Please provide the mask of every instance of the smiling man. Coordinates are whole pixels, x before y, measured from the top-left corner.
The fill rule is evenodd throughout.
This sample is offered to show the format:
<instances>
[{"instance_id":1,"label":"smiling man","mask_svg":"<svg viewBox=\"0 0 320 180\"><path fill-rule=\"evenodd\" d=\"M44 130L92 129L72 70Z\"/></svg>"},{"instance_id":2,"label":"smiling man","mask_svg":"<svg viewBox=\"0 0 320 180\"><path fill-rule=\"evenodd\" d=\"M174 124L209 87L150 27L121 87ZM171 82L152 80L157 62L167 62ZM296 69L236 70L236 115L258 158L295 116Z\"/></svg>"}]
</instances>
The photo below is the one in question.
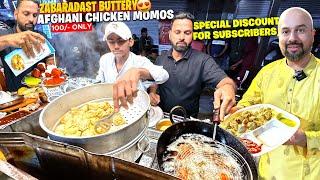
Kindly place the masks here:
<instances>
[{"instance_id":1,"label":"smiling man","mask_svg":"<svg viewBox=\"0 0 320 180\"><path fill-rule=\"evenodd\" d=\"M113 90L113 95L115 110L117 111L121 105L122 106L127 107L127 101L131 102L136 93L138 89L142 90L146 90L150 84L150 82L146 80L154 81L154 83L160 84L166 81L169 77L168 73L160 66L155 65L148 59L130 52L130 49L133 45L135 43L130 30L126 24L122 22L111 22L106 26L104 40L106 40L109 48L111 52L103 55L100 59L100 67L98 73L97 80L107 83L114 83Z\"/></svg>"},{"instance_id":2,"label":"smiling man","mask_svg":"<svg viewBox=\"0 0 320 180\"><path fill-rule=\"evenodd\" d=\"M260 71L237 106L242 107L263 103L275 105L299 117L301 124L298 130L286 143L261 157L259 164L259 174L262 179L274 179L278 180L297 179L319 179L320 171L320 97L319 89L320 87L320 61L311 52L315 32L311 15L304 9L298 7L294 7L286 10L281 14L278 27L279 45L284 58L269 64Z\"/></svg>"}]
</instances>

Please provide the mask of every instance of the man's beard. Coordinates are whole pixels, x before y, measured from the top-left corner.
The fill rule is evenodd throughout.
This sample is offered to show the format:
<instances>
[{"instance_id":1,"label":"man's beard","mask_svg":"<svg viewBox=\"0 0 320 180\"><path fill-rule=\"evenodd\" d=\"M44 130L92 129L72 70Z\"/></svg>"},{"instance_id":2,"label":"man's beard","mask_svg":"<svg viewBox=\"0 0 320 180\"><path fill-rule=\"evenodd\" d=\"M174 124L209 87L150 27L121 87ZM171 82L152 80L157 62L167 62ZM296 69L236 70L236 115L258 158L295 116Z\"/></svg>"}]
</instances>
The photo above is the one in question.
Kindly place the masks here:
<instances>
[{"instance_id":1,"label":"man's beard","mask_svg":"<svg viewBox=\"0 0 320 180\"><path fill-rule=\"evenodd\" d=\"M285 50L284 54L287 59L291 61L298 61L303 58L306 54L310 52L310 51L307 52L304 48L302 43L295 42L291 42L291 43L285 45ZM288 46L291 45L297 45L302 49L294 53L290 53L288 50Z\"/></svg>"},{"instance_id":2,"label":"man's beard","mask_svg":"<svg viewBox=\"0 0 320 180\"><path fill-rule=\"evenodd\" d=\"M173 44L173 49L177 51L178 52L184 52L188 50L190 46L190 44L188 45L187 43L183 42L185 45L186 46L178 46L176 42L176 44L171 43Z\"/></svg>"},{"instance_id":3,"label":"man's beard","mask_svg":"<svg viewBox=\"0 0 320 180\"><path fill-rule=\"evenodd\" d=\"M28 30L33 31L35 26L34 25L30 23L31 24L25 24L25 25L18 23L18 26L21 31L27 31Z\"/></svg>"}]
</instances>

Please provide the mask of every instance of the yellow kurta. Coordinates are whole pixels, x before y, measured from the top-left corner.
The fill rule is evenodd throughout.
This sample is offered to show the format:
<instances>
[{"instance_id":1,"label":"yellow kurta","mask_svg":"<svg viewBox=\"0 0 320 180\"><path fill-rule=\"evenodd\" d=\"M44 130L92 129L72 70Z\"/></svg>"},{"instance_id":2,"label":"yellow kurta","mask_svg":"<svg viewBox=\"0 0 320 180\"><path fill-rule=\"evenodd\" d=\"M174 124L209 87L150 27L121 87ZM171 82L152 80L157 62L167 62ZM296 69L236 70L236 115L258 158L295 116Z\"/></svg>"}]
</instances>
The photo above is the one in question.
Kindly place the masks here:
<instances>
[{"instance_id":1,"label":"yellow kurta","mask_svg":"<svg viewBox=\"0 0 320 180\"><path fill-rule=\"evenodd\" d=\"M284 180L303 180L301 179L315 180L320 179L320 91L320 60L312 56L311 60L308 64L304 71L307 76L304 80L298 81L293 78L294 74L294 70L287 65L285 59L278 60L264 67L257 75L239 103L238 106L248 106L263 103L272 104L299 117L301 124L300 128L305 131L307 138L307 148L303 148L299 146L287 145L283 145L261 157L259 163L259 175L261 179Z\"/></svg>"}]
</instances>

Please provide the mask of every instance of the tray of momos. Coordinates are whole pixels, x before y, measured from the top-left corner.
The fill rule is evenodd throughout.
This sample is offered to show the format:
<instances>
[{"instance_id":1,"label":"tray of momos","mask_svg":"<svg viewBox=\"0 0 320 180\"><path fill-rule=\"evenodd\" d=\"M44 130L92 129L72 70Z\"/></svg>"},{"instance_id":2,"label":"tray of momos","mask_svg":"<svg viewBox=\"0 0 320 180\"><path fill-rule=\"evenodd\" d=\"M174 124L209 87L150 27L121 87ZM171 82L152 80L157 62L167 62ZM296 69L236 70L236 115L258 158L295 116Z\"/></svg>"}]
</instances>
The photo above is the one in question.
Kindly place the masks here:
<instances>
[{"instance_id":1,"label":"tray of momos","mask_svg":"<svg viewBox=\"0 0 320 180\"><path fill-rule=\"evenodd\" d=\"M241 142L245 145L250 153L254 156L259 156L272 150L283 144L290 139L300 126L300 122L299 118L294 115L283 110L282 109L270 104L256 104L256 105L245 107L226 117L222 123L221 121L220 127L226 130L235 136L239 138Z\"/></svg>"}]
</instances>

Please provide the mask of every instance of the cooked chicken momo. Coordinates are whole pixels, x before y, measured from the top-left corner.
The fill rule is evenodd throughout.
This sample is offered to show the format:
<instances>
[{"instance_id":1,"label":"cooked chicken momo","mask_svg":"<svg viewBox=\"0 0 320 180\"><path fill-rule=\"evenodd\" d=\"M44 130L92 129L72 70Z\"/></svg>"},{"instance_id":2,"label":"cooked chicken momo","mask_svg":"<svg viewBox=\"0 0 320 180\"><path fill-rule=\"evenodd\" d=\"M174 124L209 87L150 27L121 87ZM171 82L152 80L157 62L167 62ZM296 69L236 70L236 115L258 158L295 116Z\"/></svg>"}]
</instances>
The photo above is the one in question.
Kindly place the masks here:
<instances>
[{"instance_id":1,"label":"cooked chicken momo","mask_svg":"<svg viewBox=\"0 0 320 180\"><path fill-rule=\"evenodd\" d=\"M248 132L257 128L261 126L271 119L273 116L273 112L271 108L260 108L262 109L254 110L244 111L231 116L231 119L226 122L222 123L221 127L222 127L231 133L236 136L239 136L244 133Z\"/></svg>"},{"instance_id":2,"label":"cooked chicken momo","mask_svg":"<svg viewBox=\"0 0 320 180\"><path fill-rule=\"evenodd\" d=\"M113 120L113 124L116 126L120 126L121 125L126 124L126 122L124 118L123 118L121 114L117 115L111 120Z\"/></svg>"},{"instance_id":3,"label":"cooked chicken momo","mask_svg":"<svg viewBox=\"0 0 320 180\"><path fill-rule=\"evenodd\" d=\"M102 102L93 102L87 103L79 107L74 107L59 119L59 123L54 130L58 134L66 136L93 136L101 133L96 132L94 128L96 122L105 117L113 113L114 109L106 100ZM118 124L124 124L126 123L125 119L120 115L116 120L113 120Z\"/></svg>"},{"instance_id":4,"label":"cooked chicken momo","mask_svg":"<svg viewBox=\"0 0 320 180\"><path fill-rule=\"evenodd\" d=\"M17 54L13 56L11 60L11 64L13 69L18 70L23 70L25 67L23 59L20 55Z\"/></svg>"}]
</instances>

